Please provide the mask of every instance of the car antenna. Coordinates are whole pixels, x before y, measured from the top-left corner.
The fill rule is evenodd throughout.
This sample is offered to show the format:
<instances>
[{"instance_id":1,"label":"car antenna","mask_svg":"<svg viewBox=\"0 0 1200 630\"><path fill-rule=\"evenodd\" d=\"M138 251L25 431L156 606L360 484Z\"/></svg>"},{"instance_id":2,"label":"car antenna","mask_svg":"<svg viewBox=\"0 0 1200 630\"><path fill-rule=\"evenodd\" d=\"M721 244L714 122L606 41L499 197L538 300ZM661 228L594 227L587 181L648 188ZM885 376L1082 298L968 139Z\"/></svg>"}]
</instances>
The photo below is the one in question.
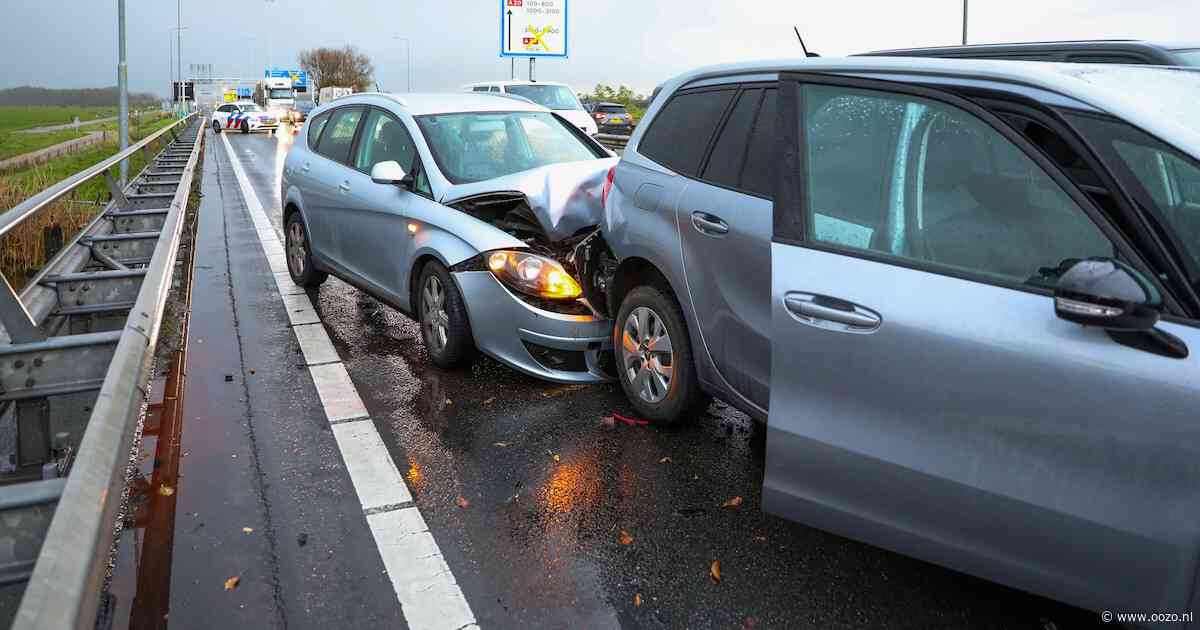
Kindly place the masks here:
<instances>
[{"instance_id":1,"label":"car antenna","mask_svg":"<svg viewBox=\"0 0 1200 630\"><path fill-rule=\"evenodd\" d=\"M807 51L806 47L801 36L797 26L794 26L793 28L801 46L802 50L805 54L806 57L819 57L819 54L812 52Z\"/></svg>"}]
</instances>

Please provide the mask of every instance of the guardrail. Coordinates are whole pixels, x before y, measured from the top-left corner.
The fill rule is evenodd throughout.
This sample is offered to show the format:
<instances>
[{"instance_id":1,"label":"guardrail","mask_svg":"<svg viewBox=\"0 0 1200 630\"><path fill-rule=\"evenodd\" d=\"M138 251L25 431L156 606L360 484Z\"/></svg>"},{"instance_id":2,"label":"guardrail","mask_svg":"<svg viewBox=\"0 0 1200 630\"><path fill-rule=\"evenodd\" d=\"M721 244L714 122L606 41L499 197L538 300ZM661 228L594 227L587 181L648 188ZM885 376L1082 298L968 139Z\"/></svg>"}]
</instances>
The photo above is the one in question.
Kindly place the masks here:
<instances>
[{"instance_id":1,"label":"guardrail","mask_svg":"<svg viewBox=\"0 0 1200 630\"><path fill-rule=\"evenodd\" d=\"M606 147L615 150L620 151L624 150L630 137L625 135L607 134L598 134L593 137L599 142Z\"/></svg>"},{"instance_id":2,"label":"guardrail","mask_svg":"<svg viewBox=\"0 0 1200 630\"><path fill-rule=\"evenodd\" d=\"M12 604L21 599L12 628L91 628L95 627L135 429L143 410L163 308L172 283L187 202L204 135L204 127L193 114L109 158L58 183L0 215L0 237L94 177L104 176L113 200L17 294L0 273L0 425L15 426L15 454L0 490L0 627L13 615ZM109 171L140 150L145 153L147 166L125 189L119 186ZM169 134L172 142L152 157L152 145Z\"/></svg>"}]
</instances>

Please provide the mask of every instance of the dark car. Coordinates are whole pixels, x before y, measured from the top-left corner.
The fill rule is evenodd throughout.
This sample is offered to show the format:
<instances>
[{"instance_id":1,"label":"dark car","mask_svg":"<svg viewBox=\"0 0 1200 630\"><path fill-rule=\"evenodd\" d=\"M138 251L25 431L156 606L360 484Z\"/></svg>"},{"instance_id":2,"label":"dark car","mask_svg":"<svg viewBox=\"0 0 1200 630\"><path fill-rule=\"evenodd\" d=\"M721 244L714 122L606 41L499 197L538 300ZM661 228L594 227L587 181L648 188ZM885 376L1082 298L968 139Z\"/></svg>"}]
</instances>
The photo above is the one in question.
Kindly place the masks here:
<instances>
[{"instance_id":1,"label":"dark car","mask_svg":"<svg viewBox=\"0 0 1200 630\"><path fill-rule=\"evenodd\" d=\"M622 135L630 135L634 127L632 115L626 110L625 106L619 103L603 102L589 104L589 111L596 122L599 133Z\"/></svg>"},{"instance_id":2,"label":"dark car","mask_svg":"<svg viewBox=\"0 0 1200 630\"><path fill-rule=\"evenodd\" d=\"M1087 63L1107 63L1180 66L1200 66L1200 43L1162 43L1133 40L1086 40L1078 41L989 44L886 50L863 53L863 56L891 56L1021 60Z\"/></svg>"}]
</instances>

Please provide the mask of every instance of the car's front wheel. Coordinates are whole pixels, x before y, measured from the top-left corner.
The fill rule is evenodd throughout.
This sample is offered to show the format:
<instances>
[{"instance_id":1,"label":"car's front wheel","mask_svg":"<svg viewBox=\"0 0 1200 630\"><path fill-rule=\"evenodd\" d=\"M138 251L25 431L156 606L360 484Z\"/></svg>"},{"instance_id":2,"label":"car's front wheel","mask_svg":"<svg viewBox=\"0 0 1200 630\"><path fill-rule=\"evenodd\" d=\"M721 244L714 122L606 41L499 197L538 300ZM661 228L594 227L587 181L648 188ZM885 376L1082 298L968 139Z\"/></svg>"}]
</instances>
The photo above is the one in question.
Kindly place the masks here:
<instances>
[{"instance_id":1,"label":"car's front wheel","mask_svg":"<svg viewBox=\"0 0 1200 630\"><path fill-rule=\"evenodd\" d=\"M418 281L417 310L424 344L432 362L440 368L451 369L467 364L475 357L476 349L464 301L446 267L436 261L431 261L423 267Z\"/></svg>"},{"instance_id":2,"label":"car's front wheel","mask_svg":"<svg viewBox=\"0 0 1200 630\"><path fill-rule=\"evenodd\" d=\"M293 212L288 218L285 227L285 251L290 276L297 285L307 288L315 287L323 283L327 278L327 274L316 269L312 262L311 247L307 238L307 234L303 220L299 212Z\"/></svg>"},{"instance_id":3,"label":"car's front wheel","mask_svg":"<svg viewBox=\"0 0 1200 630\"><path fill-rule=\"evenodd\" d=\"M213 132L218 134L221 133L221 127L219 121L215 120L212 121L212 126Z\"/></svg>"},{"instance_id":4,"label":"car's front wheel","mask_svg":"<svg viewBox=\"0 0 1200 630\"><path fill-rule=\"evenodd\" d=\"M643 285L633 289L624 298L614 325L614 347L618 364L619 379L624 392L639 415L659 424L672 425L688 422L706 399L698 383L685 321L677 301L657 286Z\"/></svg>"}]
</instances>

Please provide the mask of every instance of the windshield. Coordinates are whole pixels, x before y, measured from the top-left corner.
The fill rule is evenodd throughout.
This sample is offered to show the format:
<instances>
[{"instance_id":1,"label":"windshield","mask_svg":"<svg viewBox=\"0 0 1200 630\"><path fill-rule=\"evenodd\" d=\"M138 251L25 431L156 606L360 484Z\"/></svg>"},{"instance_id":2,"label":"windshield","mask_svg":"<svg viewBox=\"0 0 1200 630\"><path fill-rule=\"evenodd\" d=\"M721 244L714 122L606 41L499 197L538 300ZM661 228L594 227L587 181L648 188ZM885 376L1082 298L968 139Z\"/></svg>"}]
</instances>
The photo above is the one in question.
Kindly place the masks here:
<instances>
[{"instance_id":1,"label":"windshield","mask_svg":"<svg viewBox=\"0 0 1200 630\"><path fill-rule=\"evenodd\" d=\"M1181 60L1183 65L1192 66L1200 66L1200 49L1192 49L1188 50L1175 50L1171 52Z\"/></svg>"},{"instance_id":2,"label":"windshield","mask_svg":"<svg viewBox=\"0 0 1200 630\"><path fill-rule=\"evenodd\" d=\"M443 175L453 184L482 181L552 164L593 159L602 157L553 115L546 112L480 112L470 113L418 116L416 120Z\"/></svg>"},{"instance_id":3,"label":"windshield","mask_svg":"<svg viewBox=\"0 0 1200 630\"><path fill-rule=\"evenodd\" d=\"M582 108L573 93L568 87L555 85L510 85L506 88L508 93L524 97L538 104L553 110L577 110Z\"/></svg>"},{"instance_id":4,"label":"windshield","mask_svg":"<svg viewBox=\"0 0 1200 630\"><path fill-rule=\"evenodd\" d=\"M1137 203L1170 233L1169 246L1175 250L1194 285L1200 288L1200 163L1128 124L1082 116L1073 116L1076 122L1089 136L1097 150Z\"/></svg>"},{"instance_id":5,"label":"windshield","mask_svg":"<svg viewBox=\"0 0 1200 630\"><path fill-rule=\"evenodd\" d=\"M268 98L275 99L291 99L293 96L292 90L288 88L274 88L269 90L268 94Z\"/></svg>"}]
</instances>

